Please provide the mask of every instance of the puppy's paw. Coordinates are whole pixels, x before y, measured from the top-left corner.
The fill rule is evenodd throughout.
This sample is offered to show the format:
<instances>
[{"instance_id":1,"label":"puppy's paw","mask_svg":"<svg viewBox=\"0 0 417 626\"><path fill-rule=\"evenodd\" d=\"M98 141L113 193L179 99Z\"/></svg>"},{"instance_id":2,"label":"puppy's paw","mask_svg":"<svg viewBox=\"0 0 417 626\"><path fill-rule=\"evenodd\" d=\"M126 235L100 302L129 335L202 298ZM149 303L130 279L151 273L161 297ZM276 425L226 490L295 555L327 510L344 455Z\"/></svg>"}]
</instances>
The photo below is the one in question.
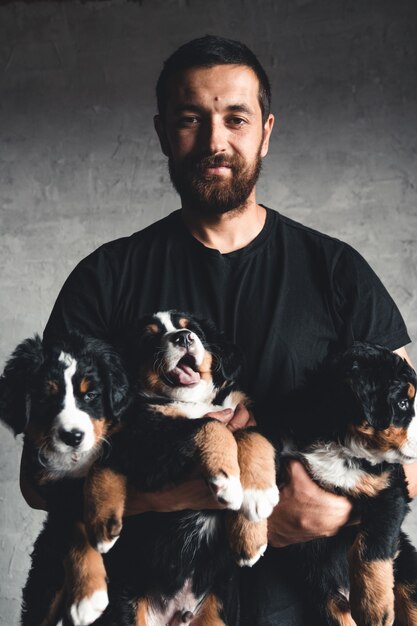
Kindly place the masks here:
<instances>
[{"instance_id":1,"label":"puppy's paw","mask_svg":"<svg viewBox=\"0 0 417 626\"><path fill-rule=\"evenodd\" d=\"M101 553L106 553L113 547L120 535L122 528L122 519L113 514L105 521L97 521L94 523L89 525L88 532L91 544Z\"/></svg>"},{"instance_id":2,"label":"puppy's paw","mask_svg":"<svg viewBox=\"0 0 417 626\"><path fill-rule=\"evenodd\" d=\"M70 615L74 626L88 626L97 620L102 614L106 608L109 602L107 592L104 590L96 590L90 597L84 598L79 602L72 605L70 609Z\"/></svg>"},{"instance_id":3,"label":"puppy's paw","mask_svg":"<svg viewBox=\"0 0 417 626\"><path fill-rule=\"evenodd\" d=\"M244 489L242 507L242 512L249 521L257 522L266 519L270 516L274 508L278 504L279 498L279 492L277 486L275 485L265 489Z\"/></svg>"},{"instance_id":4,"label":"puppy's paw","mask_svg":"<svg viewBox=\"0 0 417 626\"><path fill-rule=\"evenodd\" d=\"M243 499L243 490L238 476L227 476L223 474L220 474L209 478L209 485L219 503L226 505L227 508L234 510L238 510L241 508Z\"/></svg>"},{"instance_id":5,"label":"puppy's paw","mask_svg":"<svg viewBox=\"0 0 417 626\"><path fill-rule=\"evenodd\" d=\"M252 567L264 554L267 548L267 544L262 544L255 553L251 555L247 554L241 556L237 561L238 565L241 567Z\"/></svg>"}]
</instances>

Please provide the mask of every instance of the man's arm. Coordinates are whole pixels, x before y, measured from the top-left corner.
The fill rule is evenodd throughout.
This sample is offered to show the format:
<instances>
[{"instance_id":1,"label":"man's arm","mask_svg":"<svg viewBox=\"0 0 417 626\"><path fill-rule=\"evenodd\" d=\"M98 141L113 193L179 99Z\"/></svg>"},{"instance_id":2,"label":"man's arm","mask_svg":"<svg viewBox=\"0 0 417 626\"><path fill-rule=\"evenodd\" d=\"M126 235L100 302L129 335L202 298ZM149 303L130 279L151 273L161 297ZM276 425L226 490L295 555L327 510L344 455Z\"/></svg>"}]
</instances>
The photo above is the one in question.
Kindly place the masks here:
<instances>
[{"instance_id":1,"label":"man's arm","mask_svg":"<svg viewBox=\"0 0 417 626\"><path fill-rule=\"evenodd\" d=\"M271 545L278 547L310 540L315 538L335 535L345 525L352 521L352 504L347 497L334 495L320 488L309 476L300 462L292 459L288 464L286 482L280 489L280 501L269 520L269 532ZM404 465L410 497L417 496L417 463ZM413 367L405 347L393 350Z\"/></svg>"}]
</instances>

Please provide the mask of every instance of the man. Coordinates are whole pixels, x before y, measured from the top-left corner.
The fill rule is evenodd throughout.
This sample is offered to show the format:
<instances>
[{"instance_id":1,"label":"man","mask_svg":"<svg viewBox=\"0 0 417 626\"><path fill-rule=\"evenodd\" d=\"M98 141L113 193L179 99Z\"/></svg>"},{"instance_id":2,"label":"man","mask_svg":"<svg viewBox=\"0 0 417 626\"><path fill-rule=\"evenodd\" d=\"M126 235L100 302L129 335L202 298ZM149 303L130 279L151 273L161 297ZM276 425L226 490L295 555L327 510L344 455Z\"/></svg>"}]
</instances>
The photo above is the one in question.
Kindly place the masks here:
<instances>
[{"instance_id":1,"label":"man","mask_svg":"<svg viewBox=\"0 0 417 626\"><path fill-rule=\"evenodd\" d=\"M317 365L327 353L349 346L355 340L368 340L396 350L406 357L403 346L410 341L401 316L381 283L363 259L351 247L287 219L257 203L255 185L268 148L275 117L270 113L270 89L267 76L253 53L238 42L208 36L185 44L166 61L157 86L158 110L155 125L164 154L168 157L171 179L181 198L182 209L131 237L106 244L79 264L63 287L44 333L47 341L74 328L82 332L111 340L127 350L136 320L146 313L175 308L207 316L243 349L246 359L244 386L254 400L254 414L260 429L274 439L277 435L280 399L302 382L306 370ZM303 624L301 594L290 585L277 547L335 533L351 519L350 501L323 491L313 483L299 463L290 462L285 483L281 488L281 500L270 520L270 551L254 569L241 571L240 603L230 590L224 599L229 624L267 625ZM210 495L200 481L192 481L170 492L132 499L131 512L149 509L164 510L212 506ZM217 416L234 428L242 427L252 418L240 410L234 416L224 413ZM417 493L417 467L408 467L411 494Z\"/></svg>"}]
</instances>

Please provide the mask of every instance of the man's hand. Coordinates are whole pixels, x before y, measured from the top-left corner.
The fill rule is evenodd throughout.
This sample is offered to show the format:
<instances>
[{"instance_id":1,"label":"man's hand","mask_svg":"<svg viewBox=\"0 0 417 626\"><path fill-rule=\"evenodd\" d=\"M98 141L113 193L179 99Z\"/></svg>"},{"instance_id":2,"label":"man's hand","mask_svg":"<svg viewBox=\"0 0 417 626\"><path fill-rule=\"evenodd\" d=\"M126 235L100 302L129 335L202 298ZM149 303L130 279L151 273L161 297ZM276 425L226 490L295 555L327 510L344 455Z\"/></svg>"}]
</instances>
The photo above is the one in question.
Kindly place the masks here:
<instances>
[{"instance_id":1,"label":"man's hand","mask_svg":"<svg viewBox=\"0 0 417 626\"><path fill-rule=\"evenodd\" d=\"M210 417L222 422L227 425L229 429L233 432L240 429L253 426L256 426L256 422L251 412L242 404L238 404L235 410L229 409L207 413L205 417Z\"/></svg>"},{"instance_id":2,"label":"man's hand","mask_svg":"<svg viewBox=\"0 0 417 626\"><path fill-rule=\"evenodd\" d=\"M320 537L325 537L335 535L345 525L349 522L352 512L352 504L347 498L330 493L322 489L310 478L301 462L291 458L286 466L287 472L287 477L284 485L280 487L280 499L279 503L268 520L269 544L275 547L283 547L295 543L305 542Z\"/></svg>"}]
</instances>

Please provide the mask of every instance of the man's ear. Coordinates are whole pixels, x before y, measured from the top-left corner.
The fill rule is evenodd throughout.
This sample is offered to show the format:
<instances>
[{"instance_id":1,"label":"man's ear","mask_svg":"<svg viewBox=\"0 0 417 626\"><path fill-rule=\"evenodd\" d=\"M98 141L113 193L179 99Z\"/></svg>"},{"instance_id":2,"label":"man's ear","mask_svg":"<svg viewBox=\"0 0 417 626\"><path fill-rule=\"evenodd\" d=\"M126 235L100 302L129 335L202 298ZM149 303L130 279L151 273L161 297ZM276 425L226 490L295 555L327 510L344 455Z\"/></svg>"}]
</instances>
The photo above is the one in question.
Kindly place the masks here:
<instances>
[{"instance_id":1,"label":"man's ear","mask_svg":"<svg viewBox=\"0 0 417 626\"><path fill-rule=\"evenodd\" d=\"M161 115L154 115L154 127L157 133L162 151L165 156L169 156L169 146L166 134L165 127L160 116Z\"/></svg>"},{"instance_id":2,"label":"man's ear","mask_svg":"<svg viewBox=\"0 0 417 626\"><path fill-rule=\"evenodd\" d=\"M273 114L269 114L268 118L263 126L263 138L260 155L263 159L267 155L269 147L269 142L272 131L274 124L275 119Z\"/></svg>"}]
</instances>

